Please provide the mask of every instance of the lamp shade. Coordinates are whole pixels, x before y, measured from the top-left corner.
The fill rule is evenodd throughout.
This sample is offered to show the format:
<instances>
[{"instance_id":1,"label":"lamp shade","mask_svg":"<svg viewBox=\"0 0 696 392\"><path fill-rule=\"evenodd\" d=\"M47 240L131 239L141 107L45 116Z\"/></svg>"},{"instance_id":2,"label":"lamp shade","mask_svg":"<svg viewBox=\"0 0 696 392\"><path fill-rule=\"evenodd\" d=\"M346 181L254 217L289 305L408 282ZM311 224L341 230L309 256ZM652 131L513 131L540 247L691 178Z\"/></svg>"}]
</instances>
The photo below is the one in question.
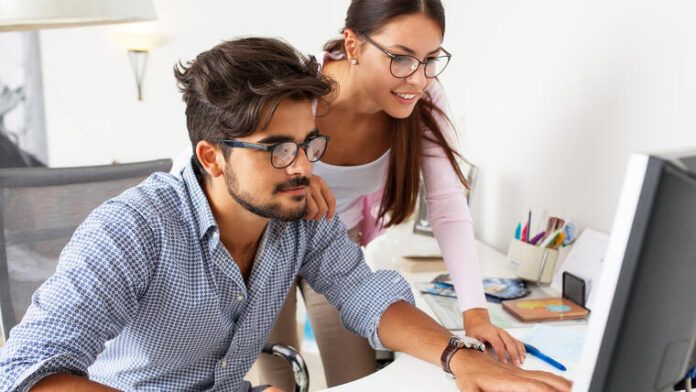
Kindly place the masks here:
<instances>
[{"instance_id":1,"label":"lamp shade","mask_svg":"<svg viewBox=\"0 0 696 392\"><path fill-rule=\"evenodd\" d=\"M107 24L135 22L155 20L156 16L155 10L151 0L10 0L1 0L0 5L0 31L16 31Z\"/></svg>"}]
</instances>

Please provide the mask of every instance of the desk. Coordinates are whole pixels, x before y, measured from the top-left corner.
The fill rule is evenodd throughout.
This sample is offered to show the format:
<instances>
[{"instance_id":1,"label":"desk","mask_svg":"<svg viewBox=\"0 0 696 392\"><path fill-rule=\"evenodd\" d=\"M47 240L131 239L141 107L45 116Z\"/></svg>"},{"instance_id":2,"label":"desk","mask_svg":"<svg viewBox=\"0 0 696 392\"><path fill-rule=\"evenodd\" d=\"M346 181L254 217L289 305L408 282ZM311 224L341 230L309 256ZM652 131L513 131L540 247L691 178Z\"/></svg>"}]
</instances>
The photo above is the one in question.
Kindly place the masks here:
<instances>
[{"instance_id":1,"label":"desk","mask_svg":"<svg viewBox=\"0 0 696 392\"><path fill-rule=\"evenodd\" d=\"M328 392L371 391L391 390L398 391L431 391L454 392L458 391L455 382L439 367L406 354L400 354L394 362L383 369L367 377L326 390ZM563 363L569 368L568 372L561 372L532 356L528 355L523 366L524 369L533 370L541 370L553 373L572 379L576 364ZM531 327L519 328L509 329L510 334L518 338L524 337L531 331ZM576 329L585 330L586 324L563 327Z\"/></svg>"},{"instance_id":2,"label":"desk","mask_svg":"<svg viewBox=\"0 0 696 392\"><path fill-rule=\"evenodd\" d=\"M369 376L356 381L326 390L332 392L393 390L406 391L457 391L455 382L444 373L441 368L406 354L398 353L395 361L383 369ZM436 252L437 245L433 238L410 234L409 226L403 225L396 228L383 239L379 238L367 248L365 253L368 263L375 269L397 269L412 286L417 307L436 320L434 313L421 294L413 287L413 283L429 281L445 271L412 273L399 270L398 258L405 253L409 253L409 249L404 250L405 245L421 253ZM479 257L482 276L515 277L507 265L505 255L477 240L477 250ZM572 379L576 363L564 363L568 368L568 372L561 372L536 358L528 354L523 369L548 371ZM557 296L560 294L547 287L536 287L532 289L532 296ZM522 328L512 328L507 331L517 338L524 338L532 331L533 325ZM560 324L584 333L587 322L567 321ZM489 310L502 305L489 303ZM400 249L399 253L394 249Z\"/></svg>"}]
</instances>

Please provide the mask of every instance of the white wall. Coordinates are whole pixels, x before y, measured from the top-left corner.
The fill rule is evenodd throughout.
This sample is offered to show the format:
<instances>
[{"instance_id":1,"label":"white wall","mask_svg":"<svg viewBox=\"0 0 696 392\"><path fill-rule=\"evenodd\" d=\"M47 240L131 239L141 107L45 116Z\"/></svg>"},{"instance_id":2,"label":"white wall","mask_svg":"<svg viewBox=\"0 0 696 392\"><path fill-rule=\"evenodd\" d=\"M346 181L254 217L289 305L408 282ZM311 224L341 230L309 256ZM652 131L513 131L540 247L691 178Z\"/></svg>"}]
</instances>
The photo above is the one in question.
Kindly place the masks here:
<instances>
[{"instance_id":1,"label":"white wall","mask_svg":"<svg viewBox=\"0 0 696 392\"><path fill-rule=\"evenodd\" d=\"M445 2L449 22L444 45L455 57L443 77L466 155L480 166L480 180L472 204L479 238L504 251L517 221L525 217L527 209L570 218L581 227L590 227L609 232L625 164L630 151L696 147L696 44L696 24L691 22L696 9L691 1L557 1L451 0ZM138 102L126 52L114 44L108 32L125 27L96 27L41 32L48 127L50 163L55 166L124 162L173 156L187 144L183 106L172 77L172 66L178 59L187 60L224 39L240 35L282 36L304 52L315 52L326 39L337 36L349 0L261 1L208 1L155 0L159 16L158 29L169 36L168 41L152 52L145 82L145 101Z\"/></svg>"},{"instance_id":2,"label":"white wall","mask_svg":"<svg viewBox=\"0 0 696 392\"><path fill-rule=\"evenodd\" d=\"M145 23L145 30L153 28L169 37L165 42L150 53L144 84L144 102L137 101L135 81L126 50L118 46L112 37L114 32L141 30L144 24L48 30L41 32L49 143L49 158L52 166L65 166L109 163L113 161L126 162L173 156L189 145L185 122L184 106L175 84L172 67L178 60L187 61L224 40L243 35L257 35L282 37L306 53L318 52L326 38L337 36L343 19L331 17L344 13L348 4L344 1L308 0L287 2L271 1L208 0L204 1L172 0L154 0L159 20L152 25ZM305 9L304 15L297 15L299 9Z\"/></svg>"},{"instance_id":3,"label":"white wall","mask_svg":"<svg viewBox=\"0 0 696 392\"><path fill-rule=\"evenodd\" d=\"M517 221L525 218L529 207L540 216L544 212L570 218L583 227L590 226L609 233L628 154L632 151L696 147L696 31L692 16L696 10L696 5L689 1L536 1L448 1L449 28L446 43L457 55L456 62L444 77L452 103L464 134L463 141L469 157L481 166L480 185L472 203L479 237L500 249L506 248Z\"/></svg>"}]
</instances>

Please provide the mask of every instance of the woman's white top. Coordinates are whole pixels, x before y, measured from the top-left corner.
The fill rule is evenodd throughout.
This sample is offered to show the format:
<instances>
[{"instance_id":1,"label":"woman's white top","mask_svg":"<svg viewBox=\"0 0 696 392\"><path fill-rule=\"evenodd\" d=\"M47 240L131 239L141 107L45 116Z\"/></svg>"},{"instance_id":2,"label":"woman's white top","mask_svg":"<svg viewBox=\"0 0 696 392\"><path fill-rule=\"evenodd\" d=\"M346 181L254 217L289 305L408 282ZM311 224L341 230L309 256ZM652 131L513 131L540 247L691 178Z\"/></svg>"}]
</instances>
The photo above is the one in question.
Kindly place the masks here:
<instances>
[{"instance_id":1,"label":"woman's white top","mask_svg":"<svg viewBox=\"0 0 696 392\"><path fill-rule=\"evenodd\" d=\"M318 161L314 163L313 174L329 180L331 185L330 189L336 198L336 211L342 221L348 229L357 226L362 219L362 208L361 197L367 194L375 193L385 184L389 162L390 149L379 158L366 164L354 166L337 166Z\"/></svg>"}]
</instances>

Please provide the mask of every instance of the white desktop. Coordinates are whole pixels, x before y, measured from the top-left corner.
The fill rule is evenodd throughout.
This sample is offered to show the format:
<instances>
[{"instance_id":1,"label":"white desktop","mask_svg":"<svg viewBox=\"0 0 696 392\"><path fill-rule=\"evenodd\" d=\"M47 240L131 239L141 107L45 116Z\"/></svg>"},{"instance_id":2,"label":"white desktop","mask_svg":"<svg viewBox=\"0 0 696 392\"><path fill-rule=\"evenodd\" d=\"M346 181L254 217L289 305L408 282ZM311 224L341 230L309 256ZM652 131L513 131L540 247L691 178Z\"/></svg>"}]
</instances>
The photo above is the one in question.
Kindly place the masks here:
<instances>
[{"instance_id":1,"label":"white desktop","mask_svg":"<svg viewBox=\"0 0 696 392\"><path fill-rule=\"evenodd\" d=\"M455 382L439 367L406 354L397 353L395 361L376 373L362 379L326 390L332 392L392 390L407 391L458 391ZM387 238L378 239L368 247L365 253L368 263L375 269L397 269L412 286L417 307L436 320L438 319L422 294L414 287L414 283L427 282L447 271L423 272L408 272L400 270L398 261L408 243L408 249L421 255L437 254L437 244L434 238L410 233L410 225L403 225L393 229ZM514 273L508 265L507 256L477 240L477 252L479 257L482 276L489 276L515 278ZM572 379L578 364L570 361L563 364L569 369L564 372L560 371L532 356L528 355L522 368L533 370L543 370ZM566 321L550 323L557 328L563 328L584 335L587 325L585 321ZM506 329L513 336L523 339L531 334L535 324L530 324L526 326ZM504 322L518 324L513 317L504 313L500 304L490 303L488 305L493 317L509 317ZM560 296L560 294L547 286L532 288L532 297L551 296ZM452 333L463 333L463 330L453 330Z\"/></svg>"}]
</instances>

